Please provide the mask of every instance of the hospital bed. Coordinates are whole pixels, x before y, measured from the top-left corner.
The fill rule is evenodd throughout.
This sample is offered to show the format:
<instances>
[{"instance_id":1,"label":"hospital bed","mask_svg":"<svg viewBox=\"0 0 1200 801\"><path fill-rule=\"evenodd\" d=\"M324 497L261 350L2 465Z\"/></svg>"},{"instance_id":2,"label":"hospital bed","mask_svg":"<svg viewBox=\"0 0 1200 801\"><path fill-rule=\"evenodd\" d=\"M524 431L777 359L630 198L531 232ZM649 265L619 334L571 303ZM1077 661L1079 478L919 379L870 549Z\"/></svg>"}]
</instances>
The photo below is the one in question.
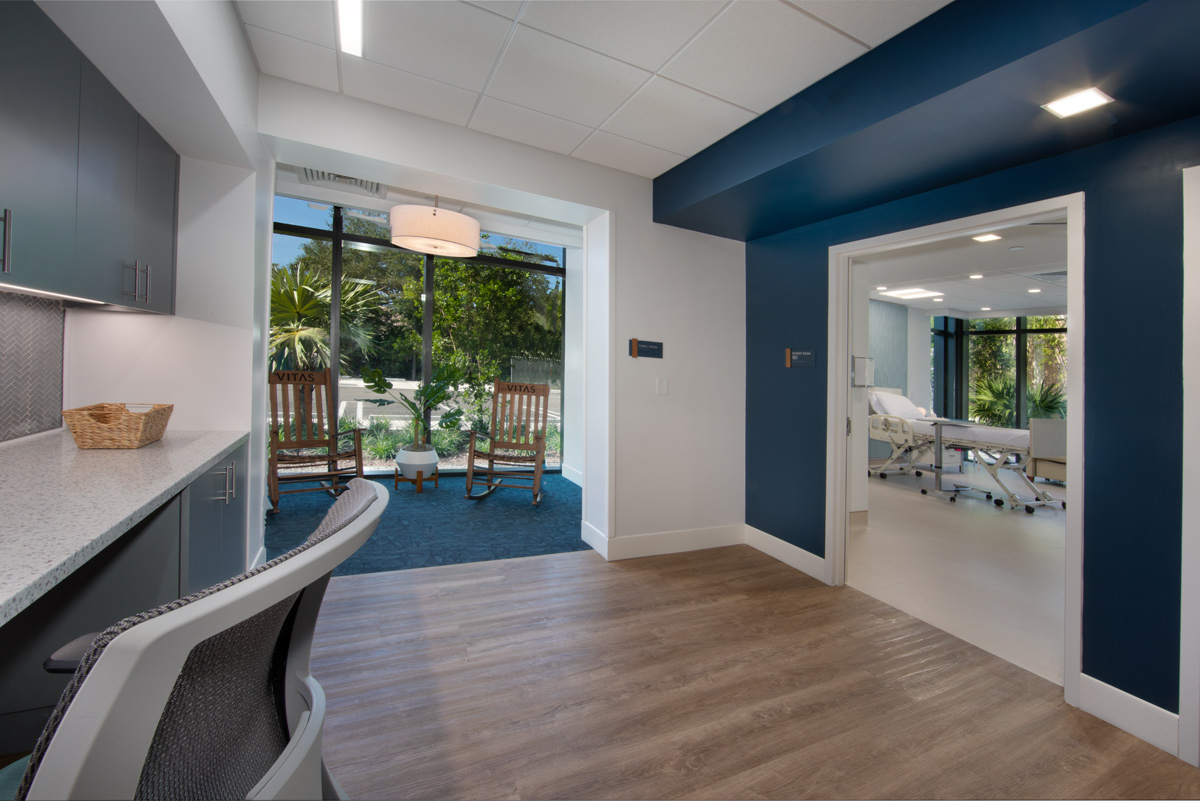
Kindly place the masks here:
<instances>
[{"instance_id":1,"label":"hospital bed","mask_svg":"<svg viewBox=\"0 0 1200 801\"><path fill-rule=\"evenodd\" d=\"M881 466L869 469L869 475L883 477L896 472L921 476L920 465L929 465L935 475L934 492L947 495L953 503L958 492L972 490L984 492L987 500L993 500L993 492L955 483L951 490L942 487L942 456L944 447L970 452L1000 490L993 503L1000 508L1007 503L1012 510L1022 506L1031 514L1037 506L1065 504L1032 483L1025 473L1031 456L1030 431L1002 428L931 416L896 389L876 387L867 391L871 414L868 431L870 439L891 445L891 453ZM1033 501L1024 501L1003 481L1006 474L1019 480L1035 496ZM928 493L927 488L921 488L922 495Z\"/></svg>"}]
</instances>

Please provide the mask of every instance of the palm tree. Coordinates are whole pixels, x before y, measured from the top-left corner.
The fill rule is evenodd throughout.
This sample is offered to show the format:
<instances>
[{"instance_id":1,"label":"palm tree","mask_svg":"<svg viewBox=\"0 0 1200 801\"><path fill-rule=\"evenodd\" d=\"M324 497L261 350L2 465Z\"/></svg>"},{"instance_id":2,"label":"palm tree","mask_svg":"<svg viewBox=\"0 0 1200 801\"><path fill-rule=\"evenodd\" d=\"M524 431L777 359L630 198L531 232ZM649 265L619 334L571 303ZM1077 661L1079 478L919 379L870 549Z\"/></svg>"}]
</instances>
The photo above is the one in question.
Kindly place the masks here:
<instances>
[{"instance_id":1,"label":"palm tree","mask_svg":"<svg viewBox=\"0 0 1200 801\"><path fill-rule=\"evenodd\" d=\"M270 339L271 369L321 370L330 366L330 329L332 289L329 278L297 265L295 269L277 268L273 270L270 297L271 331ZM343 344L343 364L350 349L371 355L375 349L372 329L361 321L380 305L378 297L370 284L343 277L341 288L341 340Z\"/></svg>"}]
</instances>

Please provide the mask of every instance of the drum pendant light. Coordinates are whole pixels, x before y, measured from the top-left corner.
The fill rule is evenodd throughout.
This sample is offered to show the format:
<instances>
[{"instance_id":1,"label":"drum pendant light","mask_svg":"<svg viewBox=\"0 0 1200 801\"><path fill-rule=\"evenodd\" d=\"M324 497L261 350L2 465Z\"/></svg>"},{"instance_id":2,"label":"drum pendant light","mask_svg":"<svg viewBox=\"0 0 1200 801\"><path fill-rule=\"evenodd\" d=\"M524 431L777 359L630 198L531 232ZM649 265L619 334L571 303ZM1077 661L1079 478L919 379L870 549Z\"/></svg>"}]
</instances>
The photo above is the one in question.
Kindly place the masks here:
<instances>
[{"instance_id":1,"label":"drum pendant light","mask_svg":"<svg viewBox=\"0 0 1200 801\"><path fill-rule=\"evenodd\" d=\"M437 197L433 207L413 205L398 205L390 208L391 240L396 246L422 253L448 257L474 257L478 252L480 237L480 223L464 214L438 208Z\"/></svg>"}]
</instances>

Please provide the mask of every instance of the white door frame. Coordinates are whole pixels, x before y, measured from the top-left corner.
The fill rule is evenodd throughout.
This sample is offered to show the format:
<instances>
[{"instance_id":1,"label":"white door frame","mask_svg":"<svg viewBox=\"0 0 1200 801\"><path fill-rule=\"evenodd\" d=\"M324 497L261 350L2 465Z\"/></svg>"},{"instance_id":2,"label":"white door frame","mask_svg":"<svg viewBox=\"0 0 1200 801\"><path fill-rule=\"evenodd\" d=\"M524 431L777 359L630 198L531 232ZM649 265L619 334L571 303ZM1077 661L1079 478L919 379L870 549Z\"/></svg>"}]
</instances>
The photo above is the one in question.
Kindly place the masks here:
<instances>
[{"instance_id":1,"label":"white door frame","mask_svg":"<svg viewBox=\"0 0 1200 801\"><path fill-rule=\"evenodd\" d=\"M1084 194L1078 193L833 246L829 250L827 426L826 552L824 581L837 585L845 583L846 541L848 530L847 497L850 465L846 419L850 418L850 269L852 258L950 238L989 232L1001 228L1067 217L1068 309L1068 463L1076 465L1066 489L1064 680L1064 699L1072 705L1080 705L1082 618L1082 573L1084 464Z\"/></svg>"},{"instance_id":2,"label":"white door frame","mask_svg":"<svg viewBox=\"0 0 1200 801\"><path fill-rule=\"evenodd\" d=\"M1184 232L1183 255L1184 279L1183 340L1183 389L1184 395L1182 451L1185 455L1182 468L1182 486L1181 613L1180 700L1178 757L1193 765L1200 765L1200 588L1195 580L1200 576L1200 527L1192 523L1200 513L1200 494L1189 491L1200 477L1200 466L1186 456L1200 452L1200 314L1200 167L1183 169L1183 212Z\"/></svg>"}]
</instances>

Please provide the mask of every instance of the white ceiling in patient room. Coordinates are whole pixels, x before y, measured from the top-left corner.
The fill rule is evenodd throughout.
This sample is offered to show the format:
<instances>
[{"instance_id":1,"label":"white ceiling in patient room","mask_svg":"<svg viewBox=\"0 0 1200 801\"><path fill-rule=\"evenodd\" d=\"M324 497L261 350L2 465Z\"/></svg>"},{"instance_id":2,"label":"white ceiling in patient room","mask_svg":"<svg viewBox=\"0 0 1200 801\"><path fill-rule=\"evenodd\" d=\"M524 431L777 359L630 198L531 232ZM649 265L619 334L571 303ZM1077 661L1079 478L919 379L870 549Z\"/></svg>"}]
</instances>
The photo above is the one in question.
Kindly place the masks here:
<instances>
[{"instance_id":1,"label":"white ceiling in patient room","mask_svg":"<svg viewBox=\"0 0 1200 801\"><path fill-rule=\"evenodd\" d=\"M854 259L854 263L868 268L871 299L922 309L934 314L971 318L1065 314L1067 307L1067 227L1064 221L997 229L1000 239L981 243L966 235ZM906 300L882 295L878 286L886 286L888 291L917 287L943 293L941 303L925 298Z\"/></svg>"}]
</instances>

